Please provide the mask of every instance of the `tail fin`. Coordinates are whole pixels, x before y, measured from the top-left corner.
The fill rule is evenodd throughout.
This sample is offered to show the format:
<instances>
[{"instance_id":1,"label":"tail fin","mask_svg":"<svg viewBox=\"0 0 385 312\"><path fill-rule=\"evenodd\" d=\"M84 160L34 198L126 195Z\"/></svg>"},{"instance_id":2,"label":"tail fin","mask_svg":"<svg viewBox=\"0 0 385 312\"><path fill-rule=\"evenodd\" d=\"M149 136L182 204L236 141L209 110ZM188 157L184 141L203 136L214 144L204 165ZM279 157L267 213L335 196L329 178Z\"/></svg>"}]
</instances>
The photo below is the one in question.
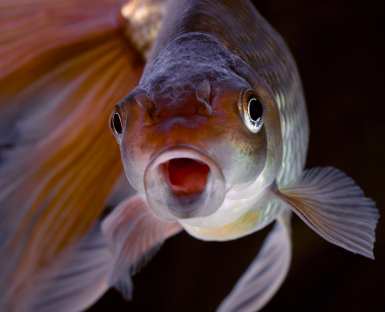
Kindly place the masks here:
<instances>
[{"instance_id":1,"label":"tail fin","mask_svg":"<svg viewBox=\"0 0 385 312\"><path fill-rule=\"evenodd\" d=\"M81 239L63 250L47 265L36 270L27 283L23 283L16 291L15 295L9 300L7 308L20 312L75 312L84 310L96 301L109 287L114 286L120 290L127 299L131 298L132 285L131 278L153 255L167 238L178 233L182 229L178 222L169 223L160 220L154 216L140 196L136 195L129 198L125 198L102 223L98 220Z\"/></svg>"},{"instance_id":2,"label":"tail fin","mask_svg":"<svg viewBox=\"0 0 385 312\"><path fill-rule=\"evenodd\" d=\"M13 311L27 312L74 312L83 311L91 305L110 287L107 283L107 278L112 262L112 255L108 247L106 238L101 230L100 222L97 222L81 239L80 241L60 252L56 258L47 266L37 270L28 283L23 283L14 297L15 300L9 303Z\"/></svg>"},{"instance_id":3,"label":"tail fin","mask_svg":"<svg viewBox=\"0 0 385 312\"><path fill-rule=\"evenodd\" d=\"M97 42L101 35L108 35L120 28L123 20L118 18L119 12L118 1L100 0L96 1L84 0L80 2L76 0L60 1L34 0L2 0L0 4L0 30L1 34L0 41L0 80L6 79L7 87L12 86L12 91L20 90L36 78L48 71L58 63L76 54L75 48L85 50L91 41Z\"/></svg>"},{"instance_id":4,"label":"tail fin","mask_svg":"<svg viewBox=\"0 0 385 312\"><path fill-rule=\"evenodd\" d=\"M13 300L17 290L37 269L45 266L68 245L78 241L86 232L99 216L112 187L122 171L122 167L118 147L108 128L108 118L113 106L134 88L139 80L143 66L143 60L130 45L119 22L115 1L49 1L45 0L35 1L6 0L0 2L0 86L0 182L0 310Z\"/></svg>"}]
</instances>

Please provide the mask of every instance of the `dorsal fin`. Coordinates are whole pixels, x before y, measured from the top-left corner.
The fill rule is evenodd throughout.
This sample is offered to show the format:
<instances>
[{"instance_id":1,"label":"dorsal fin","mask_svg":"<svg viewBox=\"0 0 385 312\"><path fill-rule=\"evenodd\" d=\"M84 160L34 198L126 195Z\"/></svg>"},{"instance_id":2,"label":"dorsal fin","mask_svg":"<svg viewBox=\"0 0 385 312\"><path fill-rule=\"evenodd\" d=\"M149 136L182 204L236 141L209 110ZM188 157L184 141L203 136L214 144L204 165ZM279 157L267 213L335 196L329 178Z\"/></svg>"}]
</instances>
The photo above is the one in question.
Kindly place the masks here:
<instances>
[{"instance_id":1,"label":"dorsal fin","mask_svg":"<svg viewBox=\"0 0 385 312\"><path fill-rule=\"evenodd\" d=\"M127 34L140 53L143 55L144 59L147 59L150 53L154 41L160 28L165 11L165 0L131 0L121 8L121 14L126 20Z\"/></svg>"}]
</instances>

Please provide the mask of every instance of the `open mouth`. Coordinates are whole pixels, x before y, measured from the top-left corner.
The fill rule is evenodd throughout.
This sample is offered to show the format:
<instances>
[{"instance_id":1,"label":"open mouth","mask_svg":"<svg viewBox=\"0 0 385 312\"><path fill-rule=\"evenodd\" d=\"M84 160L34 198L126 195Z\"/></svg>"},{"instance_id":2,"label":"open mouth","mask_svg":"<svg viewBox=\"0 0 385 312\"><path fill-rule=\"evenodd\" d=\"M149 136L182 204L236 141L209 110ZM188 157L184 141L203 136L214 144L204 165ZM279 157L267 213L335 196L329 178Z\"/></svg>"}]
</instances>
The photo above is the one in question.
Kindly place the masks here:
<instances>
[{"instance_id":1,"label":"open mouth","mask_svg":"<svg viewBox=\"0 0 385 312\"><path fill-rule=\"evenodd\" d=\"M147 202L151 211L159 218L165 221L208 216L213 213L219 208L223 201L225 196L225 188L226 182L222 171L218 164L207 154L203 151L189 146L177 146L165 148L159 152L152 158L145 171L144 178L144 184Z\"/></svg>"},{"instance_id":2,"label":"open mouth","mask_svg":"<svg viewBox=\"0 0 385 312\"><path fill-rule=\"evenodd\" d=\"M188 158L175 158L170 160L164 164L164 168L169 180L171 190L174 195L179 196L199 195L203 192L206 186L207 182L207 177L210 170L209 166L200 161Z\"/></svg>"}]
</instances>

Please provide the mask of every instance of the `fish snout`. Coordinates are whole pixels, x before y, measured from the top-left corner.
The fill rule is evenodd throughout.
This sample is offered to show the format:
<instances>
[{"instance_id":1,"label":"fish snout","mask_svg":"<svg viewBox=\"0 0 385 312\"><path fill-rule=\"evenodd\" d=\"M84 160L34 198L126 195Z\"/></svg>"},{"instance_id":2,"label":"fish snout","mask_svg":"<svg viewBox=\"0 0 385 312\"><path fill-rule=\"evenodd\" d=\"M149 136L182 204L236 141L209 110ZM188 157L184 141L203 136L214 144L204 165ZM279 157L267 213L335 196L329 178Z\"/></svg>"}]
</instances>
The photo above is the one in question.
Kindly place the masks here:
<instances>
[{"instance_id":1,"label":"fish snout","mask_svg":"<svg viewBox=\"0 0 385 312\"><path fill-rule=\"evenodd\" d=\"M155 155L146 168L144 176L144 186L148 204L153 213L159 218L165 221L174 221L180 219L203 217L213 214L219 208L223 202L225 197L225 190L226 182L222 171L216 161L203 151L190 146L177 146L165 148Z\"/></svg>"}]
</instances>

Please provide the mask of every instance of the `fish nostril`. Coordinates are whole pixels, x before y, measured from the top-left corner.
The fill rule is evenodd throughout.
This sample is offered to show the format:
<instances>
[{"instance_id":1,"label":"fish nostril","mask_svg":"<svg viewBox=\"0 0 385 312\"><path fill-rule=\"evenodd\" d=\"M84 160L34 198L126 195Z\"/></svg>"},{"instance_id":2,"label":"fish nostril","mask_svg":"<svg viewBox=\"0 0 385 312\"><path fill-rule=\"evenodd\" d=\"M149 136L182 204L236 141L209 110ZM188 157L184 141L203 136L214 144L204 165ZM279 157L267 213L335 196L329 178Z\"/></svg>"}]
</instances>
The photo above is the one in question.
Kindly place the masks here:
<instances>
[{"instance_id":1,"label":"fish nostril","mask_svg":"<svg viewBox=\"0 0 385 312\"><path fill-rule=\"evenodd\" d=\"M148 109L148 115L150 118L152 122L152 123L156 123L159 122L159 114L154 104L152 107Z\"/></svg>"},{"instance_id":2,"label":"fish nostril","mask_svg":"<svg viewBox=\"0 0 385 312\"><path fill-rule=\"evenodd\" d=\"M145 118L146 123L150 125L152 125L158 123L159 121L160 116L155 103L148 95L144 94L139 94L135 96L135 98L138 104L144 109L146 113Z\"/></svg>"},{"instance_id":3,"label":"fish nostril","mask_svg":"<svg viewBox=\"0 0 385 312\"><path fill-rule=\"evenodd\" d=\"M198 101L201 105L199 106L198 113L200 115L208 117L212 114L212 108L210 104L210 84L208 80L204 80L198 87L196 90L196 96Z\"/></svg>"},{"instance_id":4,"label":"fish nostril","mask_svg":"<svg viewBox=\"0 0 385 312\"><path fill-rule=\"evenodd\" d=\"M169 181L170 188L174 195L180 195L184 196L202 193L206 187L208 174L210 170L209 166L203 163L193 159L187 158L177 158L169 160L165 165L164 163L164 168L167 174Z\"/></svg>"}]
</instances>

